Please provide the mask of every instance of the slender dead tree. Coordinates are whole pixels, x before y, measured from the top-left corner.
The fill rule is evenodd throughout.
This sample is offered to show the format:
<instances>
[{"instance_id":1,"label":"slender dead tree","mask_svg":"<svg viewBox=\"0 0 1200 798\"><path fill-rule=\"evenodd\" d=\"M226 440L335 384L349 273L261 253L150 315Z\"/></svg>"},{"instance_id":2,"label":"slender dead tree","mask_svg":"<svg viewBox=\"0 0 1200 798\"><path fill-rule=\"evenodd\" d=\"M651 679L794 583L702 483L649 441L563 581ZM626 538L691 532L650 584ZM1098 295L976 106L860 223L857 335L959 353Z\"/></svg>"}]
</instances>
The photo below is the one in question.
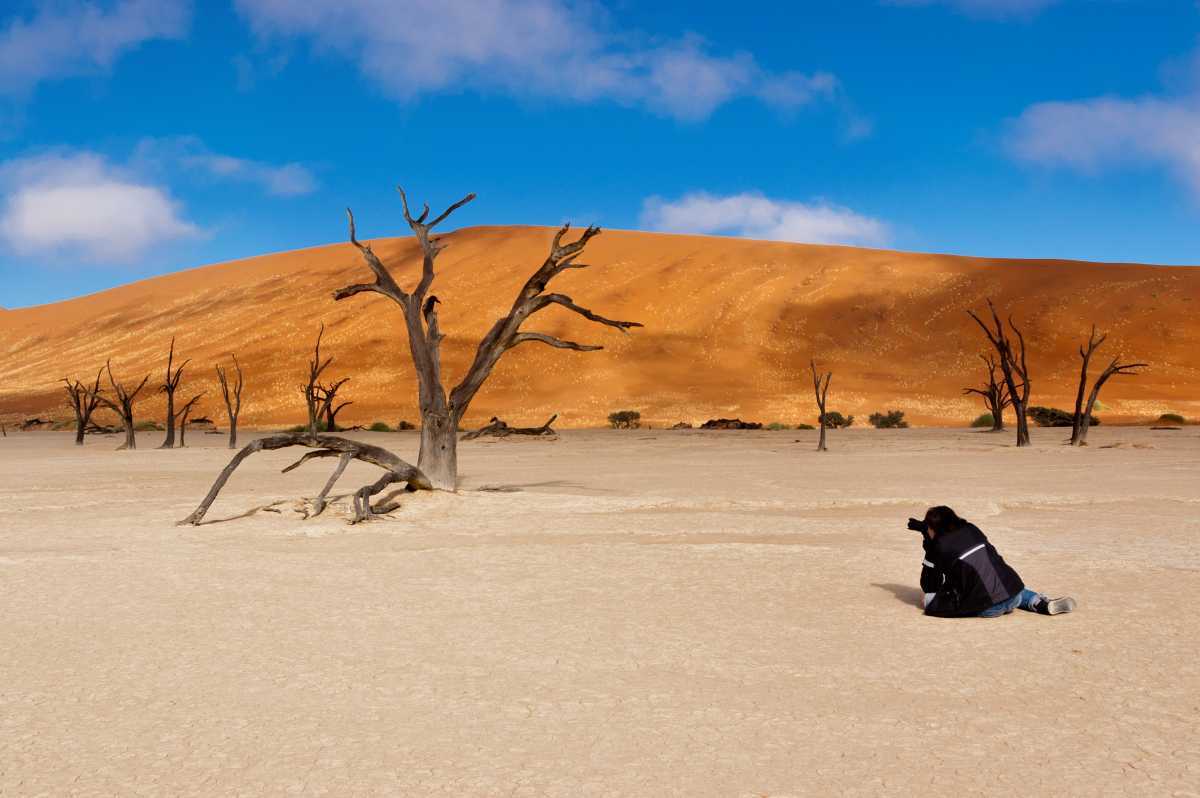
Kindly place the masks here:
<instances>
[{"instance_id":1,"label":"slender dead tree","mask_svg":"<svg viewBox=\"0 0 1200 798\"><path fill-rule=\"evenodd\" d=\"M964 395L976 394L982 397L984 404L992 418L992 425L991 432L999 432L1004 430L1003 410L1012 404L1006 384L1003 380L1003 374L998 380L997 373L999 366L994 357L990 354L979 356L988 367L988 379L986 384L981 388L968 387L963 389Z\"/></svg>"},{"instance_id":2,"label":"slender dead tree","mask_svg":"<svg viewBox=\"0 0 1200 798\"><path fill-rule=\"evenodd\" d=\"M815 364L815 360L810 359L810 366L812 373L814 390L819 413L820 434L817 451L822 452L827 451L826 442L826 399L832 373L828 371L822 378L818 373Z\"/></svg>"},{"instance_id":3,"label":"slender dead tree","mask_svg":"<svg viewBox=\"0 0 1200 798\"><path fill-rule=\"evenodd\" d=\"M118 415L122 422L126 439L117 450L136 449L136 440L133 411L133 407L138 395L148 382L150 375L146 375L140 383L131 391L122 383L116 382L111 369L111 359L106 364L106 370L114 399L98 393L94 394L100 403Z\"/></svg>"},{"instance_id":4,"label":"slender dead tree","mask_svg":"<svg viewBox=\"0 0 1200 798\"><path fill-rule=\"evenodd\" d=\"M1086 346L1080 345L1081 371L1072 423L1071 446L1086 446L1087 437L1091 424L1093 410L1101 389L1108 379L1115 375L1135 375L1139 373L1134 369L1145 368L1148 364L1143 363L1119 363L1119 357L1114 357L1095 382L1085 404L1084 399L1086 389L1090 359L1107 338L1106 334L1097 336L1097 328L1093 324Z\"/></svg>"},{"instance_id":5,"label":"slender dead tree","mask_svg":"<svg viewBox=\"0 0 1200 798\"><path fill-rule=\"evenodd\" d=\"M550 281L565 270L587 268L576 260L600 229L589 226L573 243L563 243L571 225L565 225L554 235L547 258L520 289L507 315L497 320L479 343L474 359L461 381L447 394L441 374L440 346L444 337L438 324L437 297L429 293L435 278L434 261L447 244L430 233L455 211L476 197L470 193L428 222L430 211L427 204L416 218L412 216L402 187L399 192L405 219L416 238L423 255L421 275L414 289L406 292L369 245L357 240L353 213L347 208L350 241L359 251L374 277L373 282L348 285L333 292L335 301L366 293L382 294L396 303L403 311L410 353L418 380L418 398L422 421L418 467L436 489L455 490L457 477L457 428L476 394L504 353L523 343L536 342L557 348L592 352L603 347L576 343L543 333L520 331L527 318L555 304L592 321L625 332L641 323L608 319L580 306L565 294L545 292Z\"/></svg>"},{"instance_id":6,"label":"slender dead tree","mask_svg":"<svg viewBox=\"0 0 1200 798\"><path fill-rule=\"evenodd\" d=\"M185 448L185 432L189 414L195 405L205 392L201 392L193 397L185 403L179 412L180 423L179 428L179 435L178 448Z\"/></svg>"},{"instance_id":7,"label":"slender dead tree","mask_svg":"<svg viewBox=\"0 0 1200 798\"><path fill-rule=\"evenodd\" d=\"M980 327L996 350L1010 401L1016 417L1017 435L1017 447L1030 446L1028 423L1026 414L1030 392L1030 383L1026 355L1026 344L1022 332L1015 324L1010 315L1008 325L1016 337L1020 351L1015 351L1011 340L1008 336L990 297L987 301L994 326L994 330L971 310L967 311Z\"/></svg>"},{"instance_id":8,"label":"slender dead tree","mask_svg":"<svg viewBox=\"0 0 1200 798\"><path fill-rule=\"evenodd\" d=\"M222 366L217 365L216 370L229 420L229 434L228 449L236 449L238 417L241 409L241 397L243 386L243 373L235 353L232 357L237 376L237 380L231 390L227 372Z\"/></svg>"},{"instance_id":9,"label":"slender dead tree","mask_svg":"<svg viewBox=\"0 0 1200 798\"><path fill-rule=\"evenodd\" d=\"M347 377L333 382L328 385L320 384L316 386L317 395L319 400L319 416L324 419L326 432L336 432L340 430L336 424L336 417L339 412L354 402L345 401L335 405L337 393L351 379Z\"/></svg>"},{"instance_id":10,"label":"slender dead tree","mask_svg":"<svg viewBox=\"0 0 1200 798\"><path fill-rule=\"evenodd\" d=\"M330 356L322 362L320 348L325 326L322 321L314 347L314 357L309 361L308 380L300 390L305 399L308 417L308 430L311 435L317 434L322 412L322 391L319 381L321 375L334 359Z\"/></svg>"},{"instance_id":11,"label":"slender dead tree","mask_svg":"<svg viewBox=\"0 0 1200 798\"><path fill-rule=\"evenodd\" d=\"M93 413L99 404L99 396L101 392L100 381L105 369L101 368L98 372L91 388L77 379L73 381L64 377L65 389L76 419L76 430L75 445L83 446L86 431Z\"/></svg>"},{"instance_id":12,"label":"slender dead tree","mask_svg":"<svg viewBox=\"0 0 1200 798\"><path fill-rule=\"evenodd\" d=\"M179 386L184 369L190 360L186 360L176 369L172 371L175 339L174 336L171 341L165 380L159 388L159 393L165 393L167 398L166 419L166 435L164 441L158 448L163 449L173 448L175 443L175 427L176 423L175 400L175 393Z\"/></svg>"}]
</instances>

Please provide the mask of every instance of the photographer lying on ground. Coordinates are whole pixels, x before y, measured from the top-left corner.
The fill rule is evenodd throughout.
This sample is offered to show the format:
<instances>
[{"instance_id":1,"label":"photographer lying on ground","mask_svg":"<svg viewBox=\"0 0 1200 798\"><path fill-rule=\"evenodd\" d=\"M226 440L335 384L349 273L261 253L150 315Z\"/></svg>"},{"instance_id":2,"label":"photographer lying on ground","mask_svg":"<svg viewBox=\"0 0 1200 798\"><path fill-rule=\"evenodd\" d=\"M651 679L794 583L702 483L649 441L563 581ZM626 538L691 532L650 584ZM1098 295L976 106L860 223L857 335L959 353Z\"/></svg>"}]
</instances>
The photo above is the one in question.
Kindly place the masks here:
<instances>
[{"instance_id":1,"label":"photographer lying on ground","mask_svg":"<svg viewBox=\"0 0 1200 798\"><path fill-rule=\"evenodd\" d=\"M1071 612L1077 604L1071 597L1050 599L1039 593L1026 589L1019 575L1005 562L996 549L976 526L962 519L948 506L936 506L928 510L923 521L909 518L908 528L922 533L925 556L920 582L924 597L923 605L927 615L945 617L998 617L1019 608L1047 615Z\"/></svg>"}]
</instances>

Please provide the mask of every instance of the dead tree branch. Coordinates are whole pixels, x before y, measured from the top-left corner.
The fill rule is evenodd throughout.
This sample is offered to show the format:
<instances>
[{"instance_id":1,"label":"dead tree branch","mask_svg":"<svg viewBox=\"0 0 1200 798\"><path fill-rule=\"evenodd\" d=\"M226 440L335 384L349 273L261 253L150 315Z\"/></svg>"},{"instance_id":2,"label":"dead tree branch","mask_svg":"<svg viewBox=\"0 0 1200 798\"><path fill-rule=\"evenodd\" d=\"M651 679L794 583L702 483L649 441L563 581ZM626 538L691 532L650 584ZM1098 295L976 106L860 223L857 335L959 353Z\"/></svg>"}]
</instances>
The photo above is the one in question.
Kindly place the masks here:
<instances>
[{"instance_id":1,"label":"dead tree branch","mask_svg":"<svg viewBox=\"0 0 1200 798\"><path fill-rule=\"evenodd\" d=\"M506 437L513 435L536 436L551 436L556 434L551 426L557 418L557 414L550 417L542 426L523 428L510 426L505 422L494 416L489 423L477 430L464 434L460 440L473 440L483 436Z\"/></svg>"},{"instance_id":2,"label":"dead tree branch","mask_svg":"<svg viewBox=\"0 0 1200 798\"><path fill-rule=\"evenodd\" d=\"M186 360L176 369L172 371L175 340L172 336L165 379L159 389L159 393L165 393L167 398L166 417L166 433L164 441L158 448L163 449L173 448L175 444L175 432L177 415L175 409L175 394L179 386L184 369L191 360Z\"/></svg>"},{"instance_id":3,"label":"dead tree branch","mask_svg":"<svg viewBox=\"0 0 1200 798\"><path fill-rule=\"evenodd\" d=\"M179 412L180 423L179 428L179 435L178 448L185 448L185 435L188 418L192 409L205 392L199 393L186 402Z\"/></svg>"}]
</instances>

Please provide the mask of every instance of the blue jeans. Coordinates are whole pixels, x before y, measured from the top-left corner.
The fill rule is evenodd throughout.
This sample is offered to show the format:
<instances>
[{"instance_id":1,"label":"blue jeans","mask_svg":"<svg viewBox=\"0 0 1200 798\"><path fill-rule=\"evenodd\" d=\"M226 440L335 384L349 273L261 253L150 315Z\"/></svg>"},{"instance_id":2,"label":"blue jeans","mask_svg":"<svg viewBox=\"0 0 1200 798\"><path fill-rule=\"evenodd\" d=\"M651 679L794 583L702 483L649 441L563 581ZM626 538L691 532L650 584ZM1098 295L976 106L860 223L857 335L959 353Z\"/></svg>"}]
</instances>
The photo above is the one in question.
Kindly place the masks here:
<instances>
[{"instance_id":1,"label":"blue jeans","mask_svg":"<svg viewBox=\"0 0 1200 798\"><path fill-rule=\"evenodd\" d=\"M997 617L1009 613L1018 608L1030 611L1035 611L1034 604L1044 597L1040 594L1027 588L1009 599L998 603L980 612L978 617Z\"/></svg>"}]
</instances>

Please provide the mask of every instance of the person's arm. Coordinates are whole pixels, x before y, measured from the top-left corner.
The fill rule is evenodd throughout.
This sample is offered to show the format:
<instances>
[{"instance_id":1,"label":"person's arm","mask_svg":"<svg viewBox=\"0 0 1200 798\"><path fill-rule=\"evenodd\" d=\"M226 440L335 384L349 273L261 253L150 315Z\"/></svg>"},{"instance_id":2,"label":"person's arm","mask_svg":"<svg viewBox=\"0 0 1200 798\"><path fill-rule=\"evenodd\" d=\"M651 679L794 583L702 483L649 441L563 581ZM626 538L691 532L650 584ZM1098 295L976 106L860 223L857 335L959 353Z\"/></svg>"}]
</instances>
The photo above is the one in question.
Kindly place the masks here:
<instances>
[{"instance_id":1,"label":"person's arm","mask_svg":"<svg viewBox=\"0 0 1200 798\"><path fill-rule=\"evenodd\" d=\"M922 607L927 608L945 582L945 574L937 564L935 548L929 538L923 538L924 557L922 561L922 569L920 579L920 584L923 595Z\"/></svg>"}]
</instances>

